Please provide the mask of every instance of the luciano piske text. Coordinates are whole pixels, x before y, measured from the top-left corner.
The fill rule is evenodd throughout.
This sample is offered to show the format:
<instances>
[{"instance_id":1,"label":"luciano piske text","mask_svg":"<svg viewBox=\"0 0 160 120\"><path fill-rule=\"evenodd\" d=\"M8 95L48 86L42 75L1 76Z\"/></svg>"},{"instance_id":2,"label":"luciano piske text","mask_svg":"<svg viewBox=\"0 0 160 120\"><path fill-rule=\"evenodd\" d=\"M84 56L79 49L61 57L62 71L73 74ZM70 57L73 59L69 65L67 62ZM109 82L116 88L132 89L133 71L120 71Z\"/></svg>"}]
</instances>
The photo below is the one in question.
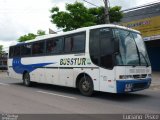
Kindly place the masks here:
<instances>
[{"instance_id":1,"label":"luciano piske text","mask_svg":"<svg viewBox=\"0 0 160 120\"><path fill-rule=\"evenodd\" d=\"M123 120L160 120L160 114L123 114Z\"/></svg>"}]
</instances>

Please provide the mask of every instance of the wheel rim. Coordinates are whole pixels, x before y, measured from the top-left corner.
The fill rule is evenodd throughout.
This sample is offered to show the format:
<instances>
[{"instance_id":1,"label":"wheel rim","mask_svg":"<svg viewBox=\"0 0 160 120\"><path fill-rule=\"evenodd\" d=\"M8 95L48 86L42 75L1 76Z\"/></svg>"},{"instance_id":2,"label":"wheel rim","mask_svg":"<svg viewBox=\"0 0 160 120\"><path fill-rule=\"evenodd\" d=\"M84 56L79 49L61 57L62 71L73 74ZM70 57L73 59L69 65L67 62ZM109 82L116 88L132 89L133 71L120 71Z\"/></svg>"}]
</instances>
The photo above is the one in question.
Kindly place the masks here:
<instances>
[{"instance_id":1,"label":"wheel rim","mask_svg":"<svg viewBox=\"0 0 160 120\"><path fill-rule=\"evenodd\" d=\"M82 87L83 91L89 91L90 89L90 85L89 81L86 80L82 82Z\"/></svg>"},{"instance_id":2,"label":"wheel rim","mask_svg":"<svg viewBox=\"0 0 160 120\"><path fill-rule=\"evenodd\" d=\"M25 84L28 85L29 83L29 76L27 74L24 79Z\"/></svg>"}]
</instances>

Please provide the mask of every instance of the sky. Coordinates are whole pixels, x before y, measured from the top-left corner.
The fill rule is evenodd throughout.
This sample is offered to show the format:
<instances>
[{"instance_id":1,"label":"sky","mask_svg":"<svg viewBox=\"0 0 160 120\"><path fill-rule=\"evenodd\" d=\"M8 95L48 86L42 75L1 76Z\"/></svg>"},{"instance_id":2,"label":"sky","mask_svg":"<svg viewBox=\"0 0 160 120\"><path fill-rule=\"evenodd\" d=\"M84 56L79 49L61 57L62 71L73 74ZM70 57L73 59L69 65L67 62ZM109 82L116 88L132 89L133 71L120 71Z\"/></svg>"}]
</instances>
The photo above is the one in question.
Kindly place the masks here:
<instances>
[{"instance_id":1,"label":"sky","mask_svg":"<svg viewBox=\"0 0 160 120\"><path fill-rule=\"evenodd\" d=\"M62 10L64 11L65 9L65 4L68 3L74 3L75 1L82 2L83 2L86 7L95 7L87 3L82 0L0 0L0 45L4 45L4 50L7 50L8 46L9 46L16 43L17 39L21 36L25 34L31 33L35 33L36 35L37 30L42 29L40 30L45 30L48 35L48 32L49 28L54 29L52 30L57 31L58 29L55 25L50 22L50 15L51 15L49 11L52 7L57 6ZM109 0L109 4L111 7L116 5L121 6L123 10L126 9L146 4L151 3L155 1L160 1L160 0ZM103 0L86 0L98 6L102 6L103 4Z\"/></svg>"}]
</instances>

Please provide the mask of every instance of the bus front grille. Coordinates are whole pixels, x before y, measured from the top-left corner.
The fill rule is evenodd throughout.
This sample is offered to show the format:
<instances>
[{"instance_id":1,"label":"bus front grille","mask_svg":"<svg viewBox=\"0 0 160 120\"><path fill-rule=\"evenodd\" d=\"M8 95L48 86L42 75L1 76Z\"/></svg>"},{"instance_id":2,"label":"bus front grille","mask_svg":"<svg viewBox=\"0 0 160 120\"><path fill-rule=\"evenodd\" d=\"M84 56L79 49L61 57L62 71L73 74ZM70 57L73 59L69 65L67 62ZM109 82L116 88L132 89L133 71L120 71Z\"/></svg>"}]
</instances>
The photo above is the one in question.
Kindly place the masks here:
<instances>
[{"instance_id":1,"label":"bus front grille","mask_svg":"<svg viewBox=\"0 0 160 120\"><path fill-rule=\"evenodd\" d=\"M133 77L134 79L145 78L147 77L147 74L140 74L138 75L133 75Z\"/></svg>"},{"instance_id":2,"label":"bus front grille","mask_svg":"<svg viewBox=\"0 0 160 120\"><path fill-rule=\"evenodd\" d=\"M145 81L145 83L137 83L133 84L133 90L143 89L149 86L148 85Z\"/></svg>"}]
</instances>

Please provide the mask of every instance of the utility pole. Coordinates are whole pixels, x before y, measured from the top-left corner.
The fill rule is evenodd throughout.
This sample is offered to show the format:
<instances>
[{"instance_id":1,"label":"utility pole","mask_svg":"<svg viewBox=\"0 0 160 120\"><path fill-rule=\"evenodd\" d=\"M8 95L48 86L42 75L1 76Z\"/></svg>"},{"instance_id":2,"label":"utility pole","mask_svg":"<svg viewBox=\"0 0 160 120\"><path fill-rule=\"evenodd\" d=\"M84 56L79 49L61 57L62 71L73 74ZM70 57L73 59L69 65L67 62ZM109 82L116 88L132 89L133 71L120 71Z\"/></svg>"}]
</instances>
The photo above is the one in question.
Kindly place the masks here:
<instances>
[{"instance_id":1,"label":"utility pole","mask_svg":"<svg viewBox=\"0 0 160 120\"><path fill-rule=\"evenodd\" d=\"M105 23L108 24L110 23L109 18L109 11L108 4L108 0L103 0L104 2L105 8L104 6L105 18Z\"/></svg>"}]
</instances>

